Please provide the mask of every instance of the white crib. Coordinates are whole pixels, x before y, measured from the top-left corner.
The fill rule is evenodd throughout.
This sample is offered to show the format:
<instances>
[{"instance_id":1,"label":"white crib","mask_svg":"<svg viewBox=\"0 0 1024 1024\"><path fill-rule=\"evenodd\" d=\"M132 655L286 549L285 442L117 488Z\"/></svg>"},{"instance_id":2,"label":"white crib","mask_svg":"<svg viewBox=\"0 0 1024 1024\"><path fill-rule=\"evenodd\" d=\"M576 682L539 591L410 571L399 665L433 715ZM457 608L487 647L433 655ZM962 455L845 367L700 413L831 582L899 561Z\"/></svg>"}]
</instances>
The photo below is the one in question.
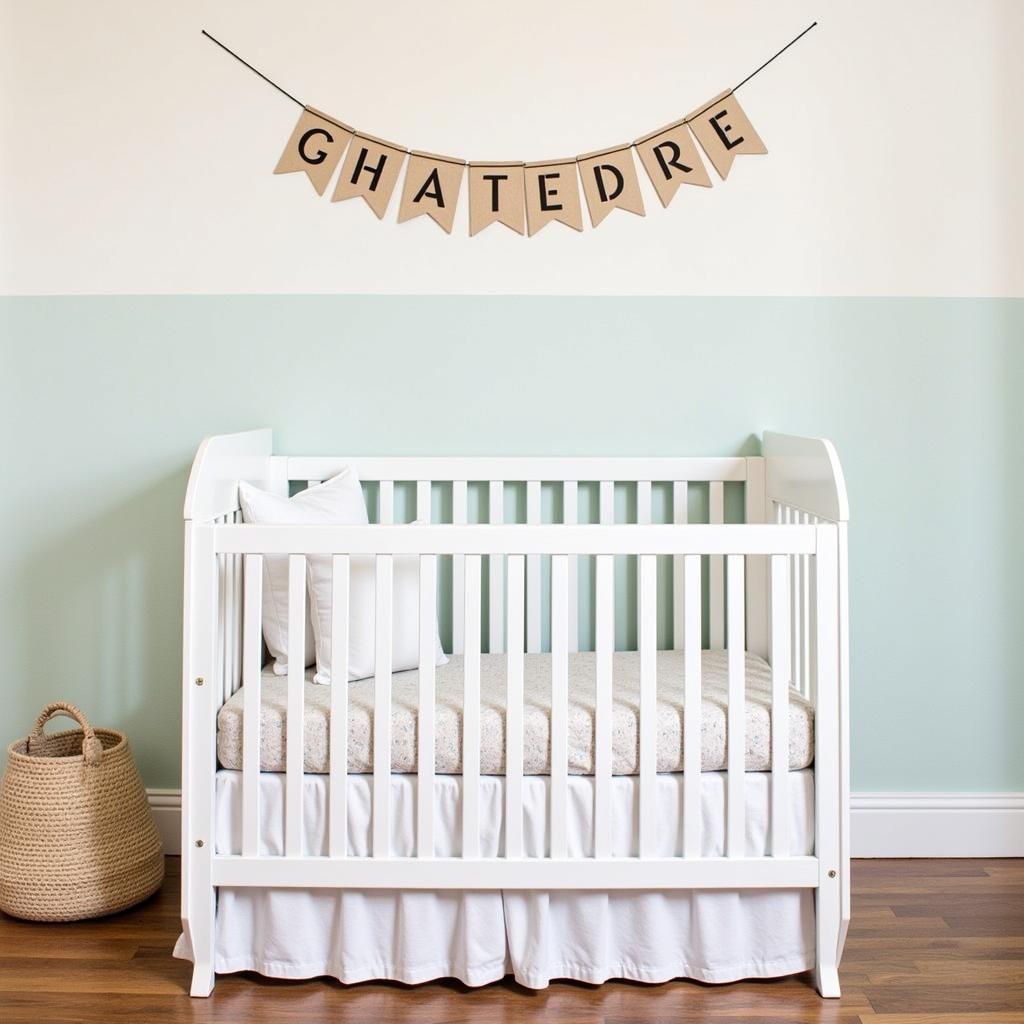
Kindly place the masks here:
<instances>
[{"instance_id":1,"label":"white crib","mask_svg":"<svg viewBox=\"0 0 1024 1024\"><path fill-rule=\"evenodd\" d=\"M849 918L847 500L840 464L829 441L766 433L761 457L670 458L274 456L270 430L258 430L204 440L192 468L185 505L182 918L194 961L192 995L212 992L218 887L439 890L815 890L816 984L822 996L839 996L838 968ZM305 562L311 554L333 555L335 660L345 666L350 556L375 555L377 584L370 851L367 856L349 856L346 829L348 687L330 687L326 850L315 856L303 850L303 774ZM748 857L744 845L745 714L728 714L724 856L700 856L701 647L727 650L729 707L744 707L746 651L762 656L771 665L770 836L768 856ZM396 856L391 849L391 590L394 555L419 555L420 652L414 856ZM260 853L261 557L288 554L290 624L283 853ZM435 856L434 627L436 613L451 624L450 650L463 656L461 856ZM378 512L373 526L254 526L241 523L236 485L242 479L282 494L328 477L353 465ZM592 856L570 856L566 835L568 658L582 648L596 651ZM523 853L523 652L551 651L549 844L542 857ZM682 721L681 856L657 856L656 667L660 622L661 645L682 652L686 713ZM636 857L612 856L612 657L624 645L640 652ZM505 652L507 684L503 843L493 857L480 854L480 653ZM787 828L790 684L814 704L814 855L791 855ZM241 853L220 853L215 845L217 712L241 686L245 709L241 780Z\"/></svg>"}]
</instances>

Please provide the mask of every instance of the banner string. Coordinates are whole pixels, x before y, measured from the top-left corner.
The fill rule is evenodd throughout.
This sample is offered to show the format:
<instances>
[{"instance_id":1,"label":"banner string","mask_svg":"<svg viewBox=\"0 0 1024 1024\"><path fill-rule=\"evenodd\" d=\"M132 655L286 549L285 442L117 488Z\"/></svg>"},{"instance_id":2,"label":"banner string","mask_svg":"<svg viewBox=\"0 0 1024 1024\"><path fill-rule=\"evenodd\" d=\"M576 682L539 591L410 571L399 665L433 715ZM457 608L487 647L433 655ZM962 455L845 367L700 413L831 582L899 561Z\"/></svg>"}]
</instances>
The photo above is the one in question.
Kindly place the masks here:
<instances>
[{"instance_id":1,"label":"banner string","mask_svg":"<svg viewBox=\"0 0 1024 1024\"><path fill-rule=\"evenodd\" d=\"M297 105L308 110L307 105L259 70L203 28L200 33L207 38ZM731 92L735 92L744 86L780 56L794 45L815 27L819 22L814 21L800 33L732 88ZM679 124L686 123L706 112L714 103L681 120ZM625 149L632 144L626 144L620 148Z\"/></svg>"}]
</instances>

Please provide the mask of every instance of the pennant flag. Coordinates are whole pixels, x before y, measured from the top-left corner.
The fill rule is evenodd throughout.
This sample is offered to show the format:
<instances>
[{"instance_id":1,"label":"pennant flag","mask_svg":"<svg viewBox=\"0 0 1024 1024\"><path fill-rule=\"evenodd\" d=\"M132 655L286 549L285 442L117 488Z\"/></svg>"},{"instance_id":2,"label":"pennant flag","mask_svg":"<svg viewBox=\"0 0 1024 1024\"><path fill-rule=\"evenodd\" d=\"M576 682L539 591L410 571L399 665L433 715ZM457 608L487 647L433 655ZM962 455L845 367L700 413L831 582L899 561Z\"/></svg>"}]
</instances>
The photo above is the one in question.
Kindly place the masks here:
<instances>
[{"instance_id":1,"label":"pennant flag","mask_svg":"<svg viewBox=\"0 0 1024 1024\"><path fill-rule=\"evenodd\" d=\"M469 234L473 236L494 222L503 224L520 235L524 234L524 165L518 162L469 163Z\"/></svg>"},{"instance_id":2,"label":"pennant flag","mask_svg":"<svg viewBox=\"0 0 1024 1024\"><path fill-rule=\"evenodd\" d=\"M276 174L304 171L318 194L322 196L340 158L353 134L353 130L310 107L305 107L281 156L274 172Z\"/></svg>"},{"instance_id":3,"label":"pennant flag","mask_svg":"<svg viewBox=\"0 0 1024 1024\"><path fill-rule=\"evenodd\" d=\"M725 180L736 156L740 154L767 154L767 149L750 122L731 89L721 94L685 119L721 178Z\"/></svg>"},{"instance_id":4,"label":"pennant flag","mask_svg":"<svg viewBox=\"0 0 1024 1024\"><path fill-rule=\"evenodd\" d=\"M427 214L448 233L451 233L465 166L465 161L447 157L412 151L409 159L398 217L399 223Z\"/></svg>"},{"instance_id":5,"label":"pennant flag","mask_svg":"<svg viewBox=\"0 0 1024 1024\"><path fill-rule=\"evenodd\" d=\"M592 224L596 228L612 209L620 208L641 216L645 215L643 203L630 145L584 155L576 158Z\"/></svg>"},{"instance_id":6,"label":"pennant flag","mask_svg":"<svg viewBox=\"0 0 1024 1024\"><path fill-rule=\"evenodd\" d=\"M357 132L349 148L332 197L332 203L361 195L380 220L384 216L390 197L395 188L406 153L403 147Z\"/></svg>"},{"instance_id":7,"label":"pennant flag","mask_svg":"<svg viewBox=\"0 0 1024 1024\"><path fill-rule=\"evenodd\" d=\"M563 160L528 163L524 165L527 222L529 236L533 236L551 221L558 221L578 231L583 231L583 221L578 189L575 158Z\"/></svg>"},{"instance_id":8,"label":"pennant flag","mask_svg":"<svg viewBox=\"0 0 1024 1024\"><path fill-rule=\"evenodd\" d=\"M702 162L692 136L685 122L681 121L654 132L636 141L634 145L663 206L667 207L682 184L711 187L712 182Z\"/></svg>"}]
</instances>

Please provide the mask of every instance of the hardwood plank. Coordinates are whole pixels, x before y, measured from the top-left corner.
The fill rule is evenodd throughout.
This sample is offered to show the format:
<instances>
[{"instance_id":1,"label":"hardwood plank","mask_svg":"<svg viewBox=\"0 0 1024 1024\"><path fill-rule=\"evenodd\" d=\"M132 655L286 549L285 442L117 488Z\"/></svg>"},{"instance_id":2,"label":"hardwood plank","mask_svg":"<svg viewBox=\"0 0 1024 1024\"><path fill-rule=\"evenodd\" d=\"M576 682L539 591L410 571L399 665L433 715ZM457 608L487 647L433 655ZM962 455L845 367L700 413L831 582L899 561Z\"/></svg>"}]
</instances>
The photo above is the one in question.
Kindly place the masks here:
<instances>
[{"instance_id":1,"label":"hardwood plank","mask_svg":"<svg viewBox=\"0 0 1024 1024\"><path fill-rule=\"evenodd\" d=\"M894 1013L927 1012L944 1014L975 1012L1020 1012L1024 1004L1024 984L939 984L933 977L915 983L866 986L864 990L875 1013Z\"/></svg>"},{"instance_id":2,"label":"hardwood plank","mask_svg":"<svg viewBox=\"0 0 1024 1024\"><path fill-rule=\"evenodd\" d=\"M825 1002L816 995L809 975L722 985L677 981L652 986L614 980L599 987L561 981L540 992L523 989L510 978L475 990L449 979L412 987L384 982L344 985L329 979L279 981L248 973L219 976L211 999L193 1001L187 994L191 966L170 956L179 932L180 875L178 858L168 858L168 877L160 893L139 907L114 917L63 925L21 922L0 915L0 1020L5 1024L94 1024L111 1021L175 1024L185 1021L245 1021L249 1024L390 1021L412 1024L542 1020L554 1024L696 1024L700 1022L834 1022L848 1024L1024 1024L1024 861L856 861L853 878L853 920L841 970L842 1000Z\"/></svg>"},{"instance_id":3,"label":"hardwood plank","mask_svg":"<svg viewBox=\"0 0 1024 1024\"><path fill-rule=\"evenodd\" d=\"M860 1015L860 1024L1024 1024L1024 1012L1012 1012L1008 1013L963 1013L947 1014L943 1013L881 1014L868 1013Z\"/></svg>"}]
</instances>

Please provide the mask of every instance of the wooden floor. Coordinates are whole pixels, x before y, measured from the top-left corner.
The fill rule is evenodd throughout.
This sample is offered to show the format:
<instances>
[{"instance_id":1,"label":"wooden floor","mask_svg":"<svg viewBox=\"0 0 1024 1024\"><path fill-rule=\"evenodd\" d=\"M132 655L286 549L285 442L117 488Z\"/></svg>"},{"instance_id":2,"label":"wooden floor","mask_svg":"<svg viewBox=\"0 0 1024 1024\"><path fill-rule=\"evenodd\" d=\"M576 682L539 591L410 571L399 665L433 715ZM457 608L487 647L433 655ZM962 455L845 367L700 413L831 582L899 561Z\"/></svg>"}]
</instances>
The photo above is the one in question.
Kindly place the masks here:
<instances>
[{"instance_id":1,"label":"wooden floor","mask_svg":"<svg viewBox=\"0 0 1024 1024\"><path fill-rule=\"evenodd\" d=\"M46 1024L50 1022L169 1022L190 1021L271 1022L461 1022L550 1021L556 1024L667 1022L840 1021L856 1024L1024 1024L1024 860L855 861L853 921L840 974L844 993L842 1001L820 1001L807 976L715 986L679 981L659 985L613 982L597 987L562 981L536 993L508 981L472 990L452 981L412 987L377 982L345 987L329 979L280 983L249 974L220 976L209 1000L192 1000L186 995L191 966L169 955L179 932L179 860L168 858L168 880L160 894L133 911L95 922L66 925L29 924L0 916L0 1023Z\"/></svg>"}]
</instances>

